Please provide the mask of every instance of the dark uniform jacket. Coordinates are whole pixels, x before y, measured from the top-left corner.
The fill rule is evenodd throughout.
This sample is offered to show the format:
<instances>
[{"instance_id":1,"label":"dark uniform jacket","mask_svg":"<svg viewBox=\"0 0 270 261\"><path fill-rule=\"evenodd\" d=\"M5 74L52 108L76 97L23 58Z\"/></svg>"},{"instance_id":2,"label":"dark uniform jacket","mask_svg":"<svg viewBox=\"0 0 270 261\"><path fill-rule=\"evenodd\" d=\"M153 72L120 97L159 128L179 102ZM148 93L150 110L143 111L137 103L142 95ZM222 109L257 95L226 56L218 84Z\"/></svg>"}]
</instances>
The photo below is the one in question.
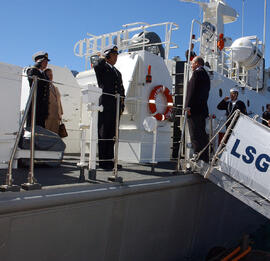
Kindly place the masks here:
<instances>
[{"instance_id":1,"label":"dark uniform jacket","mask_svg":"<svg viewBox=\"0 0 270 261\"><path fill-rule=\"evenodd\" d=\"M269 119L270 121L270 112L266 111L265 111L262 116L262 118L268 121ZM266 121L262 121L262 125L263 123L264 125L269 127L267 122Z\"/></svg>"},{"instance_id":2,"label":"dark uniform jacket","mask_svg":"<svg viewBox=\"0 0 270 261\"><path fill-rule=\"evenodd\" d=\"M48 117L48 113L49 93L49 83L45 81L39 80L38 79L37 86L38 84L37 88L36 109L36 125L38 125L45 128L45 121ZM38 69L39 68L33 66L27 70L27 74L28 76L32 76L36 75L38 78L42 79L46 79L46 78L45 74ZM31 126L31 106L27 118L27 126ZM31 88L33 80L32 78L28 78L29 83L30 87Z\"/></svg>"},{"instance_id":3,"label":"dark uniform jacket","mask_svg":"<svg viewBox=\"0 0 270 261\"><path fill-rule=\"evenodd\" d=\"M208 74L204 68L203 67L199 67L194 71L193 72L192 76L188 83L187 89L187 93L185 107L189 107L190 109L191 115L200 115L206 118L208 115L208 109L207 102L209 94L210 88L210 79Z\"/></svg>"},{"instance_id":4,"label":"dark uniform jacket","mask_svg":"<svg viewBox=\"0 0 270 261\"><path fill-rule=\"evenodd\" d=\"M197 56L195 52L192 50L191 49L190 56L190 61L191 61ZM188 59L189 49L187 51L186 49L185 55L187 61Z\"/></svg>"},{"instance_id":5,"label":"dark uniform jacket","mask_svg":"<svg viewBox=\"0 0 270 261\"><path fill-rule=\"evenodd\" d=\"M101 96L99 101L100 105L103 105L104 111L111 111L112 113L116 113L116 100L115 96L110 95L106 95L106 93L115 95L116 94L120 94L121 98L120 107L120 111L123 111L124 107L124 98L125 94L123 85L122 80L122 76L120 72L114 67L112 67L107 63L106 63L105 59L99 59L97 63L94 66L94 68L99 87L103 89L103 93Z\"/></svg>"},{"instance_id":6,"label":"dark uniform jacket","mask_svg":"<svg viewBox=\"0 0 270 261\"><path fill-rule=\"evenodd\" d=\"M231 101L225 101L224 99L217 105L217 109L222 110L226 110L226 115L228 119L231 116L235 110L239 109L243 114L247 115L246 107L244 103L240 100L237 100L235 105L233 106Z\"/></svg>"}]
</instances>

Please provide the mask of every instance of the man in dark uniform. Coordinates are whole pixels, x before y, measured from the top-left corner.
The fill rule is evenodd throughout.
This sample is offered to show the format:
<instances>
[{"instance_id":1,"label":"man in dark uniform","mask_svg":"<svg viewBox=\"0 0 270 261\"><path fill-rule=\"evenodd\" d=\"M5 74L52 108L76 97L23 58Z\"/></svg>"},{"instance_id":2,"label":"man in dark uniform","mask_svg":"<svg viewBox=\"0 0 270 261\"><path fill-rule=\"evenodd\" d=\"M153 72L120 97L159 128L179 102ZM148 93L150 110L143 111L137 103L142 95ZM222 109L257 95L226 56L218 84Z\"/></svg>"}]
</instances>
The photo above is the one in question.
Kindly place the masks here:
<instances>
[{"instance_id":1,"label":"man in dark uniform","mask_svg":"<svg viewBox=\"0 0 270 261\"><path fill-rule=\"evenodd\" d=\"M44 71L46 68L48 64L49 59L48 58L48 53L46 53L42 51L35 53L32 57L35 63L34 66L30 67L27 71L28 81L31 89L32 85L33 79L31 76L38 76L37 85L36 110L36 125L38 125L44 128L45 128L45 120L47 119L48 115L49 92L49 83L46 81L41 80L43 79L47 79L44 73ZM31 110L32 112L31 106L28 114L27 117L27 127L31 126Z\"/></svg>"},{"instance_id":2,"label":"man in dark uniform","mask_svg":"<svg viewBox=\"0 0 270 261\"><path fill-rule=\"evenodd\" d=\"M103 51L105 58L101 58L94 64L94 68L96 75L97 80L99 87L103 90L103 94L101 95L99 103L103 106L103 111L98 113L98 135L99 161L99 167L108 170L112 170L114 166L114 142L116 123L116 117L120 117L120 116L124 109L124 98L125 94L121 74L114 66L117 60L118 53L118 49L116 45L108 47ZM116 94L120 94L121 97L120 102L120 115L116 115ZM121 168L120 164L117 168Z\"/></svg>"},{"instance_id":3,"label":"man in dark uniform","mask_svg":"<svg viewBox=\"0 0 270 261\"><path fill-rule=\"evenodd\" d=\"M266 106L266 110L263 114L262 117L264 120L263 119L262 124L264 124L266 126L270 127L270 104L267 104Z\"/></svg>"},{"instance_id":4,"label":"man in dark uniform","mask_svg":"<svg viewBox=\"0 0 270 261\"><path fill-rule=\"evenodd\" d=\"M230 97L226 96L217 106L217 109L222 110L226 110L226 112L227 120L238 108L243 114L247 115L247 112L246 107L243 101L239 100L238 99L238 90L237 88L234 88L230 89ZM226 127L228 127L230 123L229 121L226 125Z\"/></svg>"},{"instance_id":5,"label":"man in dark uniform","mask_svg":"<svg viewBox=\"0 0 270 261\"><path fill-rule=\"evenodd\" d=\"M209 94L210 88L210 79L208 74L204 68L204 61L202 57L197 56L192 60L192 64L191 64L193 72L192 76L189 81L187 87L187 93L185 105L187 112L188 116L187 120L188 122L189 130L191 141L193 148L195 154L199 153L208 143L208 136L205 130L205 120L208 116L208 107L207 102ZM209 160L208 154L208 150L206 150L201 154L199 159L208 162Z\"/></svg>"}]
</instances>

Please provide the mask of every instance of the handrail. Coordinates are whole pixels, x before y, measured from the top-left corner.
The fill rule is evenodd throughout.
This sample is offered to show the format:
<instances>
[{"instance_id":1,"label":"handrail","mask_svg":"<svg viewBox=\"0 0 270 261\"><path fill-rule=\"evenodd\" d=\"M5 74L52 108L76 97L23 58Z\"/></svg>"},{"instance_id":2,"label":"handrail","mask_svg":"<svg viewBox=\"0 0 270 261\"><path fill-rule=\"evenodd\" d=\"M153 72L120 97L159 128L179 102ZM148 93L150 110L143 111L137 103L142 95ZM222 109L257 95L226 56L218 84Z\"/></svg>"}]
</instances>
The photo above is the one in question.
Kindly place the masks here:
<instances>
[{"instance_id":1,"label":"handrail","mask_svg":"<svg viewBox=\"0 0 270 261\"><path fill-rule=\"evenodd\" d=\"M236 249L235 249L225 257L222 259L220 260L223 261L229 261L229 259L233 257L233 256L239 252L240 252L241 249L239 245Z\"/></svg>"},{"instance_id":2,"label":"handrail","mask_svg":"<svg viewBox=\"0 0 270 261\"><path fill-rule=\"evenodd\" d=\"M206 172L204 176L204 178L208 178L217 159L219 154L223 147L227 139L227 138L231 132L231 130L237 119L240 114L240 110L236 110L227 121L227 122L231 119L232 115L233 117L222 139L219 146L216 151L215 155L213 157L209 167Z\"/></svg>"},{"instance_id":3,"label":"handrail","mask_svg":"<svg viewBox=\"0 0 270 261\"><path fill-rule=\"evenodd\" d=\"M178 45L174 43L171 43L171 35L172 31L179 29L179 26L175 23L171 22L167 22L149 25L149 24L141 22L136 22L138 23L134 23L123 25L122 29L118 31L104 34L97 36L87 33L87 35L91 37L85 38L76 42L74 46L74 53L76 56L83 57L87 59L92 55L94 55L103 50L106 46L106 45L114 43L118 45L118 51L125 51L136 46L142 46L143 50L147 46L145 43L145 38L146 37L142 36L143 42L137 43L133 43L129 41L133 40L132 37L129 37L129 34L137 32L146 32L147 29L160 26L165 26L165 41L162 41L156 45L160 45L164 44L165 56L165 60L167 60L169 56L169 50L173 48L177 48ZM127 27L131 26L131 28ZM154 45L156 44L149 44Z\"/></svg>"},{"instance_id":4,"label":"handrail","mask_svg":"<svg viewBox=\"0 0 270 261\"><path fill-rule=\"evenodd\" d=\"M181 154L184 141L185 133L185 132L187 117L187 111L185 111L184 116L184 120L182 128L181 137L179 144L178 154L177 167L176 171L178 174L180 170L180 166Z\"/></svg>"},{"instance_id":5,"label":"handrail","mask_svg":"<svg viewBox=\"0 0 270 261\"><path fill-rule=\"evenodd\" d=\"M135 23L131 23L122 25L122 27L126 28L129 27L137 25L149 26L151 24L149 24L145 22L133 22Z\"/></svg>"},{"instance_id":6,"label":"handrail","mask_svg":"<svg viewBox=\"0 0 270 261\"><path fill-rule=\"evenodd\" d=\"M245 256L250 252L251 252L251 248L252 249L250 245L246 250L241 253L233 259L231 260L233 261L237 261L241 259L241 258Z\"/></svg>"},{"instance_id":7,"label":"handrail","mask_svg":"<svg viewBox=\"0 0 270 261\"><path fill-rule=\"evenodd\" d=\"M36 120L36 108L37 90L37 79L35 85L35 87L33 93L32 102L31 121L31 131L30 150L30 168L28 176L28 183L26 184L33 184L34 182L34 161L35 143L35 138Z\"/></svg>"},{"instance_id":8,"label":"handrail","mask_svg":"<svg viewBox=\"0 0 270 261\"><path fill-rule=\"evenodd\" d=\"M2 186L4 190L7 189L9 189L9 187L12 187L12 168L15 156L18 146L26 119L31 105L32 100L37 89L37 76L33 76L33 80L26 106L21 123L20 124L19 129L16 136L15 142L13 147L8 165L8 171L6 175L6 180L5 185ZM33 120L32 123L33 125ZM34 124L35 126L35 121Z\"/></svg>"}]
</instances>

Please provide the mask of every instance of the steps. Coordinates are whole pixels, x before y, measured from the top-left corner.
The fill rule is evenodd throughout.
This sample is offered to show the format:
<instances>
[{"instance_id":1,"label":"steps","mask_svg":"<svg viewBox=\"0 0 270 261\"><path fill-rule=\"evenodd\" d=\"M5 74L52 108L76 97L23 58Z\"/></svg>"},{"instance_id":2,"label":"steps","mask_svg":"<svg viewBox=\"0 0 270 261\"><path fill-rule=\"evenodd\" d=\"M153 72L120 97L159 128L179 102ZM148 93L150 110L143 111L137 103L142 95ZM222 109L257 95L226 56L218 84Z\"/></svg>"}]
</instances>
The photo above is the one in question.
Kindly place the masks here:
<instances>
[{"instance_id":1,"label":"steps","mask_svg":"<svg viewBox=\"0 0 270 261\"><path fill-rule=\"evenodd\" d=\"M181 136L181 131L179 127L180 125L180 118L182 114L183 96L184 71L185 61L177 61L176 63L175 70L175 74L173 74L174 82L174 107L178 107L180 108L175 111L175 120L173 126L173 143L172 154L172 158L176 158L178 157L179 143Z\"/></svg>"}]
</instances>

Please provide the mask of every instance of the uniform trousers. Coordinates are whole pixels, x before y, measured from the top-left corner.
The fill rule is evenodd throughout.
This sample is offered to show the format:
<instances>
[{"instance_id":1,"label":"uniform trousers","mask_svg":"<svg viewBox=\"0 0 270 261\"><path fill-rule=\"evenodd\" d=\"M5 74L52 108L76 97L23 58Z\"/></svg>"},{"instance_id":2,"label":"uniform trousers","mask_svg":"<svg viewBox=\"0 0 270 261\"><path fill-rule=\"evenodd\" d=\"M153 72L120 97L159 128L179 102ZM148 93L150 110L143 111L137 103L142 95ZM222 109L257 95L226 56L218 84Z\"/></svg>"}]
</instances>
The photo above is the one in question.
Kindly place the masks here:
<instances>
[{"instance_id":1,"label":"uniform trousers","mask_svg":"<svg viewBox=\"0 0 270 261\"><path fill-rule=\"evenodd\" d=\"M199 153L208 143L208 136L206 133L205 128L206 124L205 120L205 116L201 115L192 115L187 118L190 136L192 145L194 152L195 153ZM207 148L202 154L199 159L203 160L203 161L207 162L209 161L208 150Z\"/></svg>"},{"instance_id":2,"label":"uniform trousers","mask_svg":"<svg viewBox=\"0 0 270 261\"><path fill-rule=\"evenodd\" d=\"M99 160L99 165L102 167L113 168L114 164L114 147L115 141L113 140L115 136L116 120L116 113L109 111L106 110L102 112L99 112L98 117L98 137L99 141L98 142Z\"/></svg>"}]
</instances>

